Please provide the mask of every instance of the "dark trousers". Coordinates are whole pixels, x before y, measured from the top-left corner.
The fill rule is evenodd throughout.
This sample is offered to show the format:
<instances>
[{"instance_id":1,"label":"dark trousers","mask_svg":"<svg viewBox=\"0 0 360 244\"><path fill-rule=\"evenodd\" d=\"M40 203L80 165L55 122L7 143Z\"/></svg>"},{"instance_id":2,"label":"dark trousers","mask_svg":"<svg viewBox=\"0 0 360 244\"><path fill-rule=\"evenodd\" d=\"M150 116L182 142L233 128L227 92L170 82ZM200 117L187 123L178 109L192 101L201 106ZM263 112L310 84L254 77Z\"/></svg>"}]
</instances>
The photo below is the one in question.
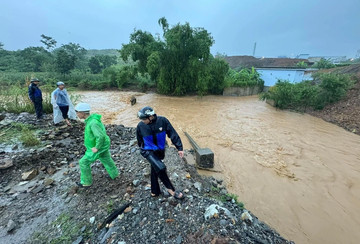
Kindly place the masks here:
<instances>
[{"instance_id":1,"label":"dark trousers","mask_svg":"<svg viewBox=\"0 0 360 244\"><path fill-rule=\"evenodd\" d=\"M165 170L162 170L157 173L153 167L151 165L151 193L156 195L160 195L161 192L158 180L159 177L160 179L166 188L175 191L175 189L170 180L167 174L166 168ZM155 154L154 157L157 157ZM158 160L160 160L159 158Z\"/></svg>"},{"instance_id":2,"label":"dark trousers","mask_svg":"<svg viewBox=\"0 0 360 244\"><path fill-rule=\"evenodd\" d=\"M62 115L64 119L68 119L68 116L69 106L59 106L59 108L61 111Z\"/></svg>"},{"instance_id":3,"label":"dark trousers","mask_svg":"<svg viewBox=\"0 0 360 244\"><path fill-rule=\"evenodd\" d=\"M43 111L42 100L38 99L35 99L34 101L34 105L37 118L40 119L43 117Z\"/></svg>"}]
</instances>

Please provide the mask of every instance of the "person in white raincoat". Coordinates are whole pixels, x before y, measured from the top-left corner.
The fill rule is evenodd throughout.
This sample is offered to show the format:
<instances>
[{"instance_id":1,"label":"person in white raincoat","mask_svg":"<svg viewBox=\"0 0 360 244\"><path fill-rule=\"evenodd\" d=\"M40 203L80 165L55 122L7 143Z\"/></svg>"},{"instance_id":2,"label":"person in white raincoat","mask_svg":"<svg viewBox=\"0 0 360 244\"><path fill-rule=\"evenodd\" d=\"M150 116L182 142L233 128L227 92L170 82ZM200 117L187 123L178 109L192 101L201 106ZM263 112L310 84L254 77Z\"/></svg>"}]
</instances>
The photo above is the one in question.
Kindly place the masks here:
<instances>
[{"instance_id":1,"label":"person in white raincoat","mask_svg":"<svg viewBox=\"0 0 360 244\"><path fill-rule=\"evenodd\" d=\"M69 119L73 119L75 120L77 118L75 110L73 105L65 88L64 89L65 85L63 82L59 81L57 84L58 88L53 91L51 95L51 103L53 106L53 115L54 123L57 124L64 120L65 120L68 126L71 126Z\"/></svg>"}]
</instances>

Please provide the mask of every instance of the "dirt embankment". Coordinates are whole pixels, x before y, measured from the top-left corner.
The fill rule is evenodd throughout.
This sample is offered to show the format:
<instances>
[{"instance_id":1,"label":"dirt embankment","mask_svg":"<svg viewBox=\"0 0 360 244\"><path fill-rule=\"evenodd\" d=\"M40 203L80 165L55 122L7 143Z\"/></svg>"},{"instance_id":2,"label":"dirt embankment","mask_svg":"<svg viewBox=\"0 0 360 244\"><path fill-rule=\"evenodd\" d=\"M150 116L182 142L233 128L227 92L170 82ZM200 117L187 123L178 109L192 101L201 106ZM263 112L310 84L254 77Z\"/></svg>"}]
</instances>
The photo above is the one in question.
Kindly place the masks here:
<instances>
[{"instance_id":1,"label":"dirt embankment","mask_svg":"<svg viewBox=\"0 0 360 244\"><path fill-rule=\"evenodd\" d=\"M17 115L7 114L5 120L0 122L0 129L4 134L12 121L34 124L38 131L42 145L35 148L22 148L21 144L13 146L11 150L0 150L0 166L8 165L0 170L0 239L5 243L162 243L293 243L284 239L274 230L259 220L247 210L242 208L233 196L228 193L221 180L203 177L198 174L195 168L179 158L174 147L168 147L165 160L170 178L177 189L182 190L186 196L184 200L178 200L165 193L155 198L150 196L150 178L149 165L141 156L137 147L134 128L129 128L119 125L107 125L107 131L112 141L111 154L121 174L115 181L110 179L100 162L93 163L92 169L94 184L88 189L78 188L74 183L79 180L79 171L78 160L84 154L83 139L83 124L75 122L72 128L64 126L53 127L49 118L40 124L35 122L32 115L25 114ZM111 213L125 205L130 205L125 210L109 220Z\"/></svg>"},{"instance_id":2,"label":"dirt embankment","mask_svg":"<svg viewBox=\"0 0 360 244\"><path fill-rule=\"evenodd\" d=\"M360 135L360 64L326 70L320 72L328 72L342 74L346 74L351 75L356 82L352 89L349 90L345 98L336 103L326 106L323 110L319 111L308 111L308 113L314 116L324 119L324 120L338 125L353 133Z\"/></svg>"}]
</instances>

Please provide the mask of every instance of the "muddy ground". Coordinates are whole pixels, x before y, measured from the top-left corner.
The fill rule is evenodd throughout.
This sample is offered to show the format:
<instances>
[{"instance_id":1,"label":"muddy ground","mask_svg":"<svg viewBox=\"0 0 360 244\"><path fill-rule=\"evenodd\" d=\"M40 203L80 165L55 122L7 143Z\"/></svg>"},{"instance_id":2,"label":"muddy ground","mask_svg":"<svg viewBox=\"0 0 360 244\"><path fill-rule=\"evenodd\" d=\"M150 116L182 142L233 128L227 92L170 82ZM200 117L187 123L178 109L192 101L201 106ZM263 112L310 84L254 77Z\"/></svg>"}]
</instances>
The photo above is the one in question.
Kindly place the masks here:
<instances>
[{"instance_id":1,"label":"muddy ground","mask_svg":"<svg viewBox=\"0 0 360 244\"><path fill-rule=\"evenodd\" d=\"M184 191L185 200L177 200L164 192L160 197L150 197L150 169L147 161L142 158L136 143L134 128L127 128L121 125L107 125L107 131L112 141L111 153L121 175L116 179L111 181L99 160L92 165L94 183L89 189L78 188L74 182L79 181L79 172L78 161L84 153L83 138L84 125L80 122L74 122L72 127L52 125L50 115L42 122L36 122L33 115L24 113L19 115L9 114L0 122L0 133L5 136L14 121L33 125L42 144L34 147L25 147L19 142L12 142L10 146L2 144L0 148L0 243L114 243L187 243L293 243L284 239L274 230L262 222L241 204L241 200L228 193L222 180L200 176L194 166L179 158L174 147L168 147L165 160L170 178L177 189ZM115 214L113 221L109 218L118 209L120 213ZM192 151L186 151L187 157L192 157Z\"/></svg>"}]
</instances>

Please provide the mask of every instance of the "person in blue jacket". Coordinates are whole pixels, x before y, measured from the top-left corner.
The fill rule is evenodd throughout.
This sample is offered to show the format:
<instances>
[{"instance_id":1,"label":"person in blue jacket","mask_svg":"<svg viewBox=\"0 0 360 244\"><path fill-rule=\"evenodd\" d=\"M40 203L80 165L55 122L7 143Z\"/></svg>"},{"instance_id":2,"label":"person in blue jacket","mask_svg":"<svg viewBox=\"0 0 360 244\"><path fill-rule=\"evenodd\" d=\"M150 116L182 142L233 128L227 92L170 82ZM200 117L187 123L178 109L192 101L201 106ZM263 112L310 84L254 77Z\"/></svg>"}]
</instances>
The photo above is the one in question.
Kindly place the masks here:
<instances>
[{"instance_id":1,"label":"person in blue jacket","mask_svg":"<svg viewBox=\"0 0 360 244\"><path fill-rule=\"evenodd\" d=\"M162 161L165 156L166 135L169 137L177 149L180 157L183 158L184 155L182 142L179 136L167 118L156 115L154 110L150 107L146 106L138 112L138 116L141 121L138 123L136 132L138 145L140 148L141 155L149 161L151 165L151 194L153 197L157 196L161 193L158 181L158 177L165 186L171 195L178 199L184 198L183 192L176 191L169 178L166 171L166 167L161 169L154 167L157 163L156 161ZM163 164L164 163L160 162L158 163Z\"/></svg>"},{"instance_id":2,"label":"person in blue jacket","mask_svg":"<svg viewBox=\"0 0 360 244\"><path fill-rule=\"evenodd\" d=\"M42 93L38 85L40 81L38 80L40 79L34 78L32 80L31 78L31 83L28 88L28 95L30 99L34 105L37 118L39 120L43 118L42 94Z\"/></svg>"}]
</instances>

